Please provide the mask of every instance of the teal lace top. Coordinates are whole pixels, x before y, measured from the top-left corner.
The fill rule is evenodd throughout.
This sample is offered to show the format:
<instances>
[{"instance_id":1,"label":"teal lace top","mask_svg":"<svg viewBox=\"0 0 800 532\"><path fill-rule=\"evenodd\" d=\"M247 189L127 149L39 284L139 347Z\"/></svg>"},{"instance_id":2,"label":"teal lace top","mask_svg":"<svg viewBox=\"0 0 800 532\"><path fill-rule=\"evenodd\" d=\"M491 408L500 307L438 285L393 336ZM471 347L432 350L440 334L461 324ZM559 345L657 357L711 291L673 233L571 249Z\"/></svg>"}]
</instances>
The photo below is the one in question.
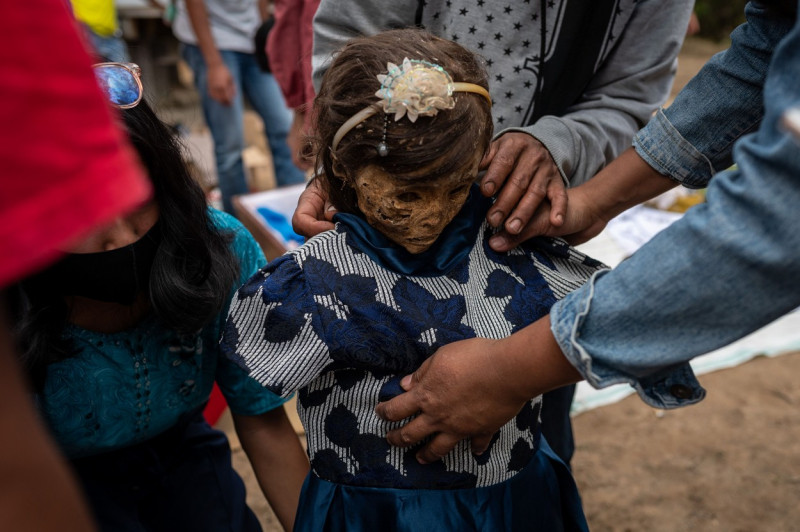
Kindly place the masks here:
<instances>
[{"instance_id":1,"label":"teal lace top","mask_svg":"<svg viewBox=\"0 0 800 532\"><path fill-rule=\"evenodd\" d=\"M160 325L153 315L146 318L131 330L110 334L98 333L70 325L64 331L75 350L75 356L49 366L45 386L37 400L40 410L63 451L72 458L97 454L145 441L174 426L183 415L199 408L208 400L214 381L218 384L233 412L242 415L257 415L278 407L285 401L250 378L244 370L221 354L218 343L228 310L227 306L207 327L195 334L181 335ZM236 286L231 286L231 294L267 262L256 242L238 221L226 214L212 210L212 219L218 227L235 232L232 248L240 260L240 279Z\"/></svg>"}]
</instances>

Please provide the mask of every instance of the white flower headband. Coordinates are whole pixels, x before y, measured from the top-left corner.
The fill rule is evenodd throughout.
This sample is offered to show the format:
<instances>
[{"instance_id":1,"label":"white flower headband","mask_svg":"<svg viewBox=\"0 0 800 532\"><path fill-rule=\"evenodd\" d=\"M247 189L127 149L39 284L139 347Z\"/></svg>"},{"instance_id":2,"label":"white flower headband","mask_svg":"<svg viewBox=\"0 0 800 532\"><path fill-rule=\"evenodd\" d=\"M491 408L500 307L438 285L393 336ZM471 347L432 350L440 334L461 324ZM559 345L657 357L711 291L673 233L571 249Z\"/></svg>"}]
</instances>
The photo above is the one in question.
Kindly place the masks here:
<instances>
[{"instance_id":1,"label":"white flower headband","mask_svg":"<svg viewBox=\"0 0 800 532\"><path fill-rule=\"evenodd\" d=\"M439 110L453 109L455 103L452 92L469 92L481 95L492 105L491 97L485 88L473 83L453 82L451 77L441 66L424 61L404 58L401 67L391 62L387 64L388 74L380 74L376 77L381 83L381 87L375 94L379 99L386 116L393 113L396 122L406 115L411 122L415 122L419 116L435 116ZM373 105L365 108L346 121L339 129L334 136L331 147L335 151L339 143L348 132L378 111L377 107ZM385 142L386 131L384 126L383 141L377 146L379 155L384 156L388 154L388 147Z\"/></svg>"}]
</instances>

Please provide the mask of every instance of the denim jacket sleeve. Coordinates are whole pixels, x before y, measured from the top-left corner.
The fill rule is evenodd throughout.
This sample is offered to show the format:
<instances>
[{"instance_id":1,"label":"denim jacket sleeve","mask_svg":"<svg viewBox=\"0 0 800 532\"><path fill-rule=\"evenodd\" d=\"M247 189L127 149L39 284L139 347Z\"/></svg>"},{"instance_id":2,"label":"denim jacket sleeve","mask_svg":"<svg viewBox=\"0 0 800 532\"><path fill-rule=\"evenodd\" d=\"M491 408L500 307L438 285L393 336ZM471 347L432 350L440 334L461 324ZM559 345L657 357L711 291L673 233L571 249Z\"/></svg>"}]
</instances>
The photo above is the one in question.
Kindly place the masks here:
<instances>
[{"instance_id":1,"label":"denim jacket sleeve","mask_svg":"<svg viewBox=\"0 0 800 532\"><path fill-rule=\"evenodd\" d=\"M792 23L770 17L763 7L752 1L745 9L747 23L740 26L731 34L731 45L728 50L713 57L698 76L688 83L669 108L660 110L652 121L635 136L633 144L638 154L654 168L691 188L705 188L713 174L729 167L732 163L732 151L734 143L743 136L757 130L764 112L762 92L772 54L777 44L790 28ZM692 105L701 101L703 105Z\"/></svg>"},{"instance_id":2,"label":"denim jacket sleeve","mask_svg":"<svg viewBox=\"0 0 800 532\"><path fill-rule=\"evenodd\" d=\"M689 94L707 94L707 101L684 96L651 123L639 136L640 143L653 131L670 133L650 153L650 163L701 184L718 165L725 166L730 144L745 132L741 130L754 116L759 125L754 133L742 136L733 146L732 159L738 167L718 173L709 183L706 203L695 207L612 271L595 275L590 282L555 305L551 314L552 330L565 355L595 388L623 382L631 383L647 403L660 408L676 407L702 400L705 393L696 380L688 363L690 359L728 344L760 328L800 305L797 283L800 264L800 144L779 126L786 109L800 107L800 24L768 18L754 6L748 6L748 26L733 33L731 50L718 58L693 81ZM764 46L767 36L776 44L767 58ZM763 94L756 85L764 78ZM718 65L727 65L725 75ZM755 93L760 100L749 101Z\"/></svg>"}]
</instances>

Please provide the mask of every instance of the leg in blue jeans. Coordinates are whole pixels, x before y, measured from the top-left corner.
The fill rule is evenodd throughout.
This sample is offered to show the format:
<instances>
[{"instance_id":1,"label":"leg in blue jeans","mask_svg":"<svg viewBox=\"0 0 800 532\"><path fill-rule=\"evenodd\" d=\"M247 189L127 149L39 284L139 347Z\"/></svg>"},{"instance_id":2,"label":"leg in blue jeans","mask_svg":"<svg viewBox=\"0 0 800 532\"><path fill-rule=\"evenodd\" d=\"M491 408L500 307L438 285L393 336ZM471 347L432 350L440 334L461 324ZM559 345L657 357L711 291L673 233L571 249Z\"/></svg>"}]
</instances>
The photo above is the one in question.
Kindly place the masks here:
<instances>
[{"instance_id":1,"label":"leg in blue jeans","mask_svg":"<svg viewBox=\"0 0 800 532\"><path fill-rule=\"evenodd\" d=\"M277 185L282 186L304 182L304 173L294 165L287 142L287 137L292 121L292 111L286 106L284 98L277 82L273 76L260 70L254 55L248 55L241 58L241 81L246 97L263 121L267 138L273 158Z\"/></svg>"},{"instance_id":2,"label":"leg in blue jeans","mask_svg":"<svg viewBox=\"0 0 800 532\"><path fill-rule=\"evenodd\" d=\"M127 46L121 36L115 35L106 37L96 34L86 24L81 24L86 34L90 39L95 52L99 57L98 59L109 61L126 63L131 61Z\"/></svg>"},{"instance_id":3,"label":"leg in blue jeans","mask_svg":"<svg viewBox=\"0 0 800 532\"><path fill-rule=\"evenodd\" d=\"M193 72L196 89L200 95L205 119L213 138L219 186L222 195L224 211L235 215L231 201L233 196L248 193L241 151L245 148L243 120L245 94L262 119L275 166L276 181L279 186L302 182L305 175L291 162L291 155L286 140L292 117L291 112L286 106L277 83L272 76L259 70L254 55L238 52L221 50L220 54L234 79L237 89L235 99L230 106L223 105L209 96L207 88L206 65L198 46L182 45L182 55Z\"/></svg>"},{"instance_id":4,"label":"leg in blue jeans","mask_svg":"<svg viewBox=\"0 0 800 532\"><path fill-rule=\"evenodd\" d=\"M182 55L193 72L195 86L200 96L205 119L214 141L214 149L219 185L222 196L224 210L233 215L232 196L248 193L241 151L245 148L243 126L243 99L238 58L239 52L220 51L223 60L233 76L237 89L233 103L229 106L222 104L210 97L207 88L207 69L200 49L192 45L182 45Z\"/></svg>"}]
</instances>

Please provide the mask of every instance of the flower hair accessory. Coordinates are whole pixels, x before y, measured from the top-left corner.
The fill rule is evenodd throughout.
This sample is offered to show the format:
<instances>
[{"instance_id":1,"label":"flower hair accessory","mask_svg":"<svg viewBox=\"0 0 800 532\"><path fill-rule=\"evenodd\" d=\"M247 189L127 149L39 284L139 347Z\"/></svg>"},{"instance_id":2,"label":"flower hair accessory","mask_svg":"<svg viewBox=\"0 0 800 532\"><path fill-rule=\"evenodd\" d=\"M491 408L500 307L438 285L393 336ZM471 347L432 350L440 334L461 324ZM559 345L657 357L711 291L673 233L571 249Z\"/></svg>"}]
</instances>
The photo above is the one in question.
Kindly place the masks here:
<instances>
[{"instance_id":1,"label":"flower hair accessory","mask_svg":"<svg viewBox=\"0 0 800 532\"><path fill-rule=\"evenodd\" d=\"M392 63L388 63L388 74L378 74L377 78L381 83L381 87L374 95L381 99L384 112L388 114L394 113L394 120L399 121L406 113L412 124L420 116L435 116L439 110L452 109L456 103L452 96L453 88L453 81L449 74L440 66L423 61L414 61L404 58L401 67Z\"/></svg>"},{"instance_id":2,"label":"flower hair accessory","mask_svg":"<svg viewBox=\"0 0 800 532\"><path fill-rule=\"evenodd\" d=\"M426 61L404 58L401 66L388 62L388 73L376 76L382 87L374 95L380 99L379 104L387 115L393 113L396 122L406 115L411 122L415 122L419 116L435 116L441 110L453 109L455 102L452 92L470 92L484 96L491 107L491 97L485 88L473 83L453 82L451 76L440 66ZM378 108L373 105L361 110L343 124L334 136L331 147L335 151L342 138L353 128L377 112ZM388 154L388 148L383 141L378 151L382 156Z\"/></svg>"}]
</instances>

